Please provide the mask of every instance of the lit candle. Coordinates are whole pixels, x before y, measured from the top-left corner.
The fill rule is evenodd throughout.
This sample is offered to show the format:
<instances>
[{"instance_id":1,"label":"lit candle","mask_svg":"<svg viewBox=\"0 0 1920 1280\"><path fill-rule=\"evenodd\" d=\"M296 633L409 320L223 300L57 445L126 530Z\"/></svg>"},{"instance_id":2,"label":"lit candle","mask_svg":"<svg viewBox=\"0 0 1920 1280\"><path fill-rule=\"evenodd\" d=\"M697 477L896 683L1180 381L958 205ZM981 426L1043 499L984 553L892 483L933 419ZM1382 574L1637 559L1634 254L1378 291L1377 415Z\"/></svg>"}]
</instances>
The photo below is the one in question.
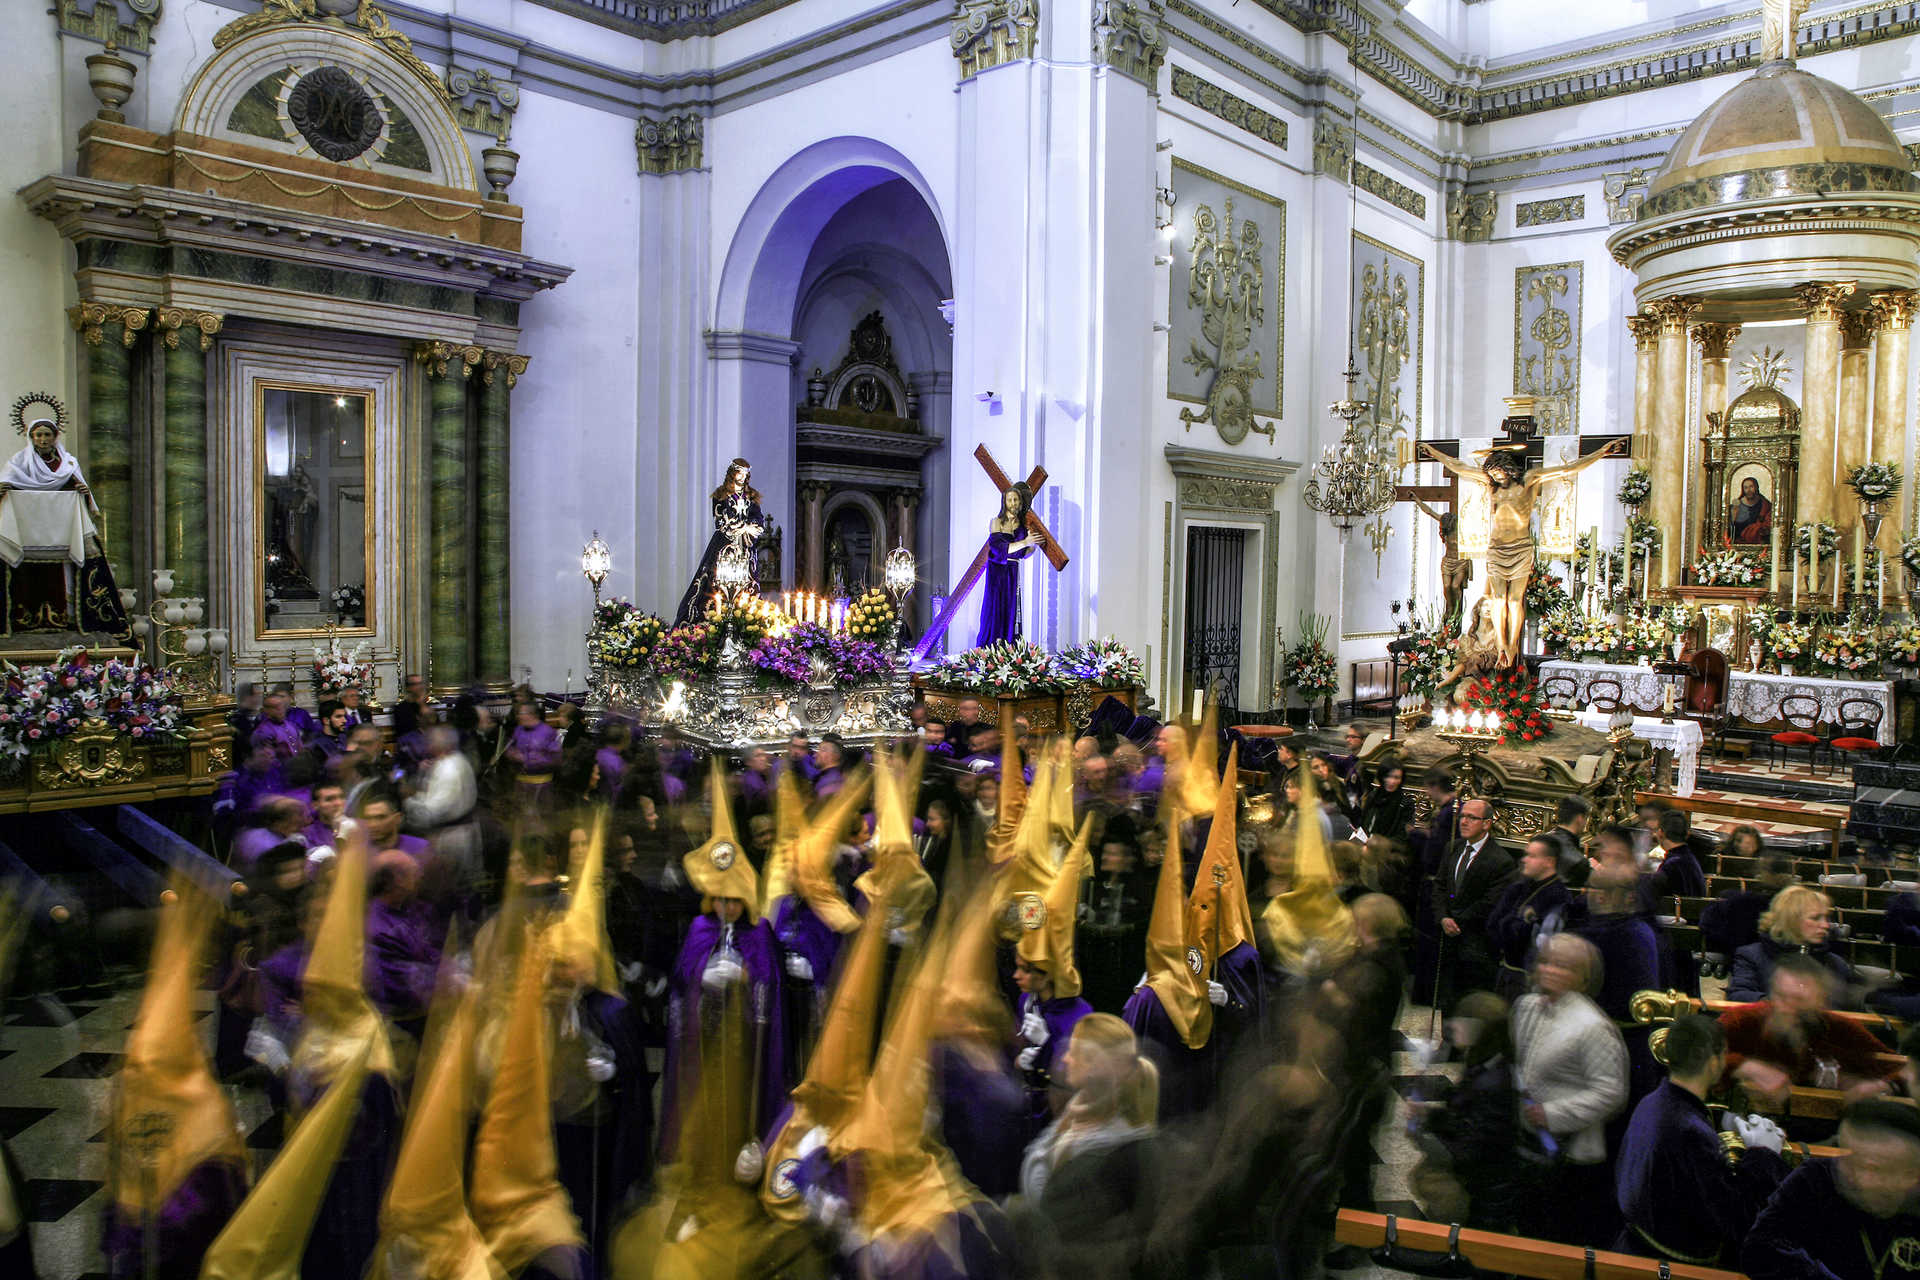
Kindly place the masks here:
<instances>
[{"instance_id":1,"label":"lit candle","mask_svg":"<svg viewBox=\"0 0 1920 1280\"><path fill-rule=\"evenodd\" d=\"M1771 537L1770 558L1771 572L1769 592L1777 596L1780 571L1780 555L1781 547L1780 524L1776 522L1771 525Z\"/></svg>"},{"instance_id":2,"label":"lit candle","mask_svg":"<svg viewBox=\"0 0 1920 1280\"><path fill-rule=\"evenodd\" d=\"M1643 554L1643 592L1642 596L1643 604L1647 601L1650 589L1652 573L1652 551L1650 545Z\"/></svg>"},{"instance_id":3,"label":"lit candle","mask_svg":"<svg viewBox=\"0 0 1920 1280\"><path fill-rule=\"evenodd\" d=\"M1832 579L1832 605L1837 609L1841 603L1842 573L1837 548L1834 559L1835 559L1835 566L1831 573Z\"/></svg>"},{"instance_id":4,"label":"lit candle","mask_svg":"<svg viewBox=\"0 0 1920 1280\"><path fill-rule=\"evenodd\" d=\"M1856 525L1854 531L1853 578L1856 592L1863 593L1865 584L1864 571L1864 539L1862 526Z\"/></svg>"},{"instance_id":5,"label":"lit candle","mask_svg":"<svg viewBox=\"0 0 1920 1280\"><path fill-rule=\"evenodd\" d=\"M1875 575L1876 595L1876 610L1884 610L1884 585L1885 571L1884 558L1877 563Z\"/></svg>"},{"instance_id":6,"label":"lit candle","mask_svg":"<svg viewBox=\"0 0 1920 1280\"><path fill-rule=\"evenodd\" d=\"M1796 551L1792 558L1791 597L1791 608L1797 612L1800 589L1800 568Z\"/></svg>"},{"instance_id":7,"label":"lit candle","mask_svg":"<svg viewBox=\"0 0 1920 1280\"><path fill-rule=\"evenodd\" d=\"M1196 690L1193 695L1191 717L1196 723L1202 718L1204 690Z\"/></svg>"}]
</instances>

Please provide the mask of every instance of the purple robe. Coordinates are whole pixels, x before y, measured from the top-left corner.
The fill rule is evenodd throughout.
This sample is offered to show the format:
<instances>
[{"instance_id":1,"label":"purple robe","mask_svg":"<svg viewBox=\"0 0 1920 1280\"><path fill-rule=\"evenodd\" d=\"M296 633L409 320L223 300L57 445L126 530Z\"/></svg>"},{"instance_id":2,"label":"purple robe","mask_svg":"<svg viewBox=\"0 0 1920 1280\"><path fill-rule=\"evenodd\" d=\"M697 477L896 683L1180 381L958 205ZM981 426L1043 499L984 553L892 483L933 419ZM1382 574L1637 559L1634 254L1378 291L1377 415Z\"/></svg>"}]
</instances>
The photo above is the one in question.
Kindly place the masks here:
<instances>
[{"instance_id":1,"label":"purple robe","mask_svg":"<svg viewBox=\"0 0 1920 1280\"><path fill-rule=\"evenodd\" d=\"M243 1162L218 1157L196 1166L159 1208L156 1236L158 1258L152 1274L162 1280L197 1280L205 1253L247 1193L247 1171ZM102 1215L102 1247L108 1274L116 1280L142 1280L148 1273L144 1265L144 1224L138 1214L124 1214L117 1202L110 1199ZM27 1238L24 1225L20 1237Z\"/></svg>"},{"instance_id":2,"label":"purple robe","mask_svg":"<svg viewBox=\"0 0 1920 1280\"><path fill-rule=\"evenodd\" d=\"M562 755L562 743L559 733L551 726L543 722L532 725L515 725L511 737L511 748L518 753L521 787L545 786L547 781L534 782L535 778L546 779L560 763Z\"/></svg>"},{"instance_id":3,"label":"purple robe","mask_svg":"<svg viewBox=\"0 0 1920 1280\"><path fill-rule=\"evenodd\" d=\"M318 723L313 715L302 707L290 705L287 711L286 720L301 736L303 740L316 736L319 731Z\"/></svg>"},{"instance_id":4,"label":"purple robe","mask_svg":"<svg viewBox=\"0 0 1920 1280\"><path fill-rule=\"evenodd\" d=\"M1014 640L1020 632L1019 570L1014 562L1031 555L1032 547L1013 552L1007 550L1021 535L996 531L990 532L986 547L987 558L980 626L975 647Z\"/></svg>"},{"instance_id":5,"label":"purple robe","mask_svg":"<svg viewBox=\"0 0 1920 1280\"><path fill-rule=\"evenodd\" d=\"M289 836L277 833L266 827L250 827L239 833L235 838L231 854L233 867L244 876L252 875L261 857L269 850L283 843L291 842L298 843L303 838L299 835Z\"/></svg>"},{"instance_id":6,"label":"purple robe","mask_svg":"<svg viewBox=\"0 0 1920 1280\"><path fill-rule=\"evenodd\" d=\"M281 762L290 759L304 749L305 739L301 731L290 718L279 722L268 719L263 719L256 725L250 738L250 745L255 747L266 745L272 749L275 759Z\"/></svg>"},{"instance_id":7,"label":"purple robe","mask_svg":"<svg viewBox=\"0 0 1920 1280\"><path fill-rule=\"evenodd\" d=\"M749 1049L743 1060L723 1065L743 1083L759 1077L752 1136L765 1142L784 1105L790 1084L782 1064L786 1059L779 950L772 930L764 919L748 926L744 916L731 935L747 977L733 995L733 1004L742 1010ZM709 1065L701 1061L703 1010L707 997L702 980L709 958L723 937L723 925L712 913L703 913L693 921L670 978L668 1023L660 1138L663 1159L671 1158L677 1145L680 1109ZM745 1060L758 1040L759 1062ZM764 1033L754 1025L763 1010Z\"/></svg>"},{"instance_id":8,"label":"purple robe","mask_svg":"<svg viewBox=\"0 0 1920 1280\"><path fill-rule=\"evenodd\" d=\"M366 929L366 957L369 976L368 995L376 1007L395 1022L408 1023L424 1019L436 986L440 962L440 949L431 912L426 904L415 901L397 907L379 899L370 904Z\"/></svg>"},{"instance_id":9,"label":"purple robe","mask_svg":"<svg viewBox=\"0 0 1920 1280\"><path fill-rule=\"evenodd\" d=\"M1050 1076L1057 1075L1059 1058L1063 1053L1074 1029L1080 1020L1094 1010L1084 998L1076 997L1052 999L1039 1003L1039 1011L1049 1035L1041 1056L1044 1071ZM1015 1021L1016 1031L1035 1001L1033 995L1021 994L1016 1012Z\"/></svg>"},{"instance_id":10,"label":"purple robe","mask_svg":"<svg viewBox=\"0 0 1920 1280\"><path fill-rule=\"evenodd\" d=\"M1265 983L1258 949L1251 942L1243 942L1231 948L1216 962L1214 977L1227 991L1228 1005L1215 1009L1213 1039L1223 1058L1242 1046L1244 1036L1258 1033L1265 1020Z\"/></svg>"},{"instance_id":11,"label":"purple robe","mask_svg":"<svg viewBox=\"0 0 1920 1280\"><path fill-rule=\"evenodd\" d=\"M1164 1121L1203 1111L1211 1096L1213 1080L1213 1056L1208 1045L1196 1050L1188 1048L1151 985L1143 985L1130 996L1120 1016L1139 1038L1141 1053L1155 1063L1161 1076L1160 1119Z\"/></svg>"},{"instance_id":12,"label":"purple robe","mask_svg":"<svg viewBox=\"0 0 1920 1280\"><path fill-rule=\"evenodd\" d=\"M609 746L598 749L595 757L600 773L600 792L608 801L618 797L628 769L626 759L617 748Z\"/></svg>"},{"instance_id":13,"label":"purple robe","mask_svg":"<svg viewBox=\"0 0 1920 1280\"><path fill-rule=\"evenodd\" d=\"M964 1176L984 1194L997 1200L1018 1190L1020 1165L1029 1133L1028 1098L1018 1078L1003 1064L996 1071L983 1067L974 1056L936 1042L931 1053L942 1123L942 1136Z\"/></svg>"},{"instance_id":14,"label":"purple robe","mask_svg":"<svg viewBox=\"0 0 1920 1280\"><path fill-rule=\"evenodd\" d=\"M243 816L251 812L264 798L284 793L286 788L284 778L277 763L259 774L244 768L229 777L222 785L222 795L214 808L228 807L236 815Z\"/></svg>"}]
</instances>

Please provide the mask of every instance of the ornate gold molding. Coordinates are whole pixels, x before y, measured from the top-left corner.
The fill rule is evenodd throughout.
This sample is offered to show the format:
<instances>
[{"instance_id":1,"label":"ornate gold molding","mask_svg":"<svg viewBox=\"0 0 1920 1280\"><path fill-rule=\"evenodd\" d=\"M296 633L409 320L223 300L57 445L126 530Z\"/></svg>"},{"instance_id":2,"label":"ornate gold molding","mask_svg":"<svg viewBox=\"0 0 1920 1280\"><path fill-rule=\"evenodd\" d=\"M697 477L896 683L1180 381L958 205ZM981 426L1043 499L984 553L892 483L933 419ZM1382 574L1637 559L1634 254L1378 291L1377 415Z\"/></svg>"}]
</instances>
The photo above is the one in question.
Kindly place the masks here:
<instances>
[{"instance_id":1,"label":"ornate gold molding","mask_svg":"<svg viewBox=\"0 0 1920 1280\"><path fill-rule=\"evenodd\" d=\"M58 29L67 34L115 44L121 51L150 52L152 31L162 16L162 0L94 0L89 10L82 13L80 0L57 0L54 12ZM122 8L131 14L130 20L121 21Z\"/></svg>"},{"instance_id":2,"label":"ornate gold molding","mask_svg":"<svg viewBox=\"0 0 1920 1280\"><path fill-rule=\"evenodd\" d=\"M1171 69L1170 82L1173 96L1196 106L1209 114L1282 148L1287 145L1288 127L1285 121L1179 66Z\"/></svg>"},{"instance_id":3,"label":"ornate gold molding","mask_svg":"<svg viewBox=\"0 0 1920 1280\"><path fill-rule=\"evenodd\" d=\"M1889 290L1873 294L1869 301L1869 308L1877 327L1882 330L1893 330L1910 328L1918 295L1913 290Z\"/></svg>"},{"instance_id":4,"label":"ornate gold molding","mask_svg":"<svg viewBox=\"0 0 1920 1280\"><path fill-rule=\"evenodd\" d=\"M703 168L704 157L702 116L696 111L689 110L654 116L641 116L636 128L636 142L639 170L643 174L666 174Z\"/></svg>"},{"instance_id":5,"label":"ornate gold molding","mask_svg":"<svg viewBox=\"0 0 1920 1280\"><path fill-rule=\"evenodd\" d=\"M520 95L520 87L510 80L497 79L487 67L469 69L456 66L450 70L447 82L448 93L454 104L454 114L464 128L493 136L503 145L509 138Z\"/></svg>"},{"instance_id":6,"label":"ornate gold molding","mask_svg":"<svg viewBox=\"0 0 1920 1280\"><path fill-rule=\"evenodd\" d=\"M1515 227L1537 226L1580 220L1585 217L1584 193L1539 201L1515 204Z\"/></svg>"},{"instance_id":7,"label":"ornate gold molding","mask_svg":"<svg viewBox=\"0 0 1920 1280\"><path fill-rule=\"evenodd\" d=\"M483 363L486 353L484 349L476 345L463 345L440 341L418 343L413 352L414 360L423 366L428 375L436 378L445 377L454 363L460 364L460 378L465 379L470 377L474 369Z\"/></svg>"},{"instance_id":8,"label":"ornate gold molding","mask_svg":"<svg viewBox=\"0 0 1920 1280\"><path fill-rule=\"evenodd\" d=\"M88 345L97 346L104 340L105 326L111 323L121 325L121 341L125 347L134 347L140 332L146 328L150 315L148 308L105 304L84 301L68 309L70 321Z\"/></svg>"},{"instance_id":9,"label":"ornate gold molding","mask_svg":"<svg viewBox=\"0 0 1920 1280\"><path fill-rule=\"evenodd\" d=\"M259 30L290 23L313 23L339 28L355 27L388 54L403 64L441 99L450 102L456 97L437 74L413 52L410 39L394 28L385 13L369 0L360 0L354 14L345 18L319 15L314 0L263 0L261 10L233 20L214 34L212 44L216 50L224 49L236 41Z\"/></svg>"},{"instance_id":10,"label":"ornate gold molding","mask_svg":"<svg viewBox=\"0 0 1920 1280\"><path fill-rule=\"evenodd\" d=\"M1626 323L1638 349L1649 349L1656 345L1660 330L1660 321L1658 316L1650 314L1637 314L1626 317Z\"/></svg>"},{"instance_id":11,"label":"ornate gold molding","mask_svg":"<svg viewBox=\"0 0 1920 1280\"><path fill-rule=\"evenodd\" d=\"M1690 331L1691 341L1700 348L1702 360L1725 360L1729 358L1731 342L1742 332L1742 326L1735 323L1701 322L1693 325Z\"/></svg>"},{"instance_id":12,"label":"ornate gold molding","mask_svg":"<svg viewBox=\"0 0 1920 1280\"><path fill-rule=\"evenodd\" d=\"M1468 192L1464 187L1455 186L1446 193L1446 223L1445 238L1472 243L1486 242L1491 239L1497 214L1498 197L1495 191Z\"/></svg>"},{"instance_id":13,"label":"ornate gold molding","mask_svg":"<svg viewBox=\"0 0 1920 1280\"><path fill-rule=\"evenodd\" d=\"M137 781L146 773L148 761L144 753L133 748L131 740L110 727L103 720L88 720L67 737L56 740L45 756L36 762L35 785L48 790L104 786Z\"/></svg>"},{"instance_id":14,"label":"ornate gold molding","mask_svg":"<svg viewBox=\"0 0 1920 1280\"><path fill-rule=\"evenodd\" d=\"M959 60L961 79L969 78L991 68L1032 57L1038 37L1038 0L960 0L959 10L950 24L950 43L953 55Z\"/></svg>"},{"instance_id":15,"label":"ornate gold molding","mask_svg":"<svg viewBox=\"0 0 1920 1280\"><path fill-rule=\"evenodd\" d=\"M496 370L504 370L506 386L510 390L516 386L518 377L526 371L530 361L530 356L511 352L489 350L484 353L482 380L484 386L493 385Z\"/></svg>"},{"instance_id":16,"label":"ornate gold molding","mask_svg":"<svg viewBox=\"0 0 1920 1280\"><path fill-rule=\"evenodd\" d=\"M1874 317L1870 310L1851 310L1841 313L1841 344L1843 348L1864 349L1870 347L1877 329Z\"/></svg>"},{"instance_id":17,"label":"ornate gold molding","mask_svg":"<svg viewBox=\"0 0 1920 1280\"><path fill-rule=\"evenodd\" d=\"M1424 194L1356 160L1353 163L1353 181L1357 187L1418 218L1425 219L1427 211L1427 201Z\"/></svg>"},{"instance_id":18,"label":"ornate gold molding","mask_svg":"<svg viewBox=\"0 0 1920 1280\"><path fill-rule=\"evenodd\" d=\"M1826 323L1839 323L1843 301L1856 291L1855 281L1836 282L1809 282L1796 287L1794 293L1809 320Z\"/></svg>"},{"instance_id":19,"label":"ornate gold molding","mask_svg":"<svg viewBox=\"0 0 1920 1280\"><path fill-rule=\"evenodd\" d=\"M1678 334L1684 336L1692 316L1704 306L1704 299L1693 295L1678 295L1651 302L1648 309L1657 323L1661 336Z\"/></svg>"},{"instance_id":20,"label":"ornate gold molding","mask_svg":"<svg viewBox=\"0 0 1920 1280\"><path fill-rule=\"evenodd\" d=\"M1168 43L1163 27L1165 8L1158 0L1096 0L1092 15L1093 61L1110 67L1153 88L1157 86L1157 75L1166 55Z\"/></svg>"},{"instance_id":21,"label":"ornate gold molding","mask_svg":"<svg viewBox=\"0 0 1920 1280\"><path fill-rule=\"evenodd\" d=\"M1629 171L1603 174L1603 196L1606 202L1609 224L1631 223L1636 219L1648 193L1650 174L1645 168L1635 168Z\"/></svg>"},{"instance_id":22,"label":"ornate gold molding","mask_svg":"<svg viewBox=\"0 0 1920 1280\"><path fill-rule=\"evenodd\" d=\"M1344 181L1348 178L1355 151L1355 132L1352 126L1331 115L1323 113L1314 117L1313 166L1315 173L1337 177Z\"/></svg>"},{"instance_id":23,"label":"ornate gold molding","mask_svg":"<svg viewBox=\"0 0 1920 1280\"><path fill-rule=\"evenodd\" d=\"M219 333L223 324L223 317L217 314L172 307L159 309L156 315L157 327L166 349L177 349L182 328L198 330L200 348L203 352L210 349L215 335Z\"/></svg>"}]
</instances>

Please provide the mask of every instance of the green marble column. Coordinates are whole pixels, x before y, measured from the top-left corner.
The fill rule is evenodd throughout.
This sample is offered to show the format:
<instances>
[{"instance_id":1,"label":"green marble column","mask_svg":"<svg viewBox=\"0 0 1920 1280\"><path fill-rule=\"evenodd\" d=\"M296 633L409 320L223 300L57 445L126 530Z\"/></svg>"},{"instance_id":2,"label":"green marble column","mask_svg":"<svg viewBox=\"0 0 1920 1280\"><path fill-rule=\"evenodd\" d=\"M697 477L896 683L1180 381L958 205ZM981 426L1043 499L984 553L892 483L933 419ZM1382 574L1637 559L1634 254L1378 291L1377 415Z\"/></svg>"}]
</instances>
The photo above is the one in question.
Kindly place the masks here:
<instances>
[{"instance_id":1,"label":"green marble column","mask_svg":"<svg viewBox=\"0 0 1920 1280\"><path fill-rule=\"evenodd\" d=\"M477 510L487 515L476 523L474 553L477 603L476 678L491 690L504 691L511 686L510 579L510 395L519 375L527 369L528 356L490 350L485 357L479 396L479 426L477 448Z\"/></svg>"},{"instance_id":2,"label":"green marble column","mask_svg":"<svg viewBox=\"0 0 1920 1280\"><path fill-rule=\"evenodd\" d=\"M468 492L469 466L467 443L467 380L482 355L478 348L458 348L440 342L421 346L415 353L428 375L430 391L429 431L430 515L430 631L431 648L430 685L437 692L454 692L472 682L471 571L472 548L467 523L471 508Z\"/></svg>"},{"instance_id":3,"label":"green marble column","mask_svg":"<svg viewBox=\"0 0 1920 1280\"><path fill-rule=\"evenodd\" d=\"M163 307L157 318L164 349L164 461L165 495L160 563L173 568L177 594L206 598L210 579L208 536L207 352L221 326L221 316Z\"/></svg>"},{"instance_id":4,"label":"green marble column","mask_svg":"<svg viewBox=\"0 0 1920 1280\"><path fill-rule=\"evenodd\" d=\"M88 302L72 308L70 315L86 346L88 443L85 476L100 512L101 543L118 578L124 583L135 570L132 485L134 441L132 391L133 349L150 316L146 308L110 306Z\"/></svg>"}]
</instances>

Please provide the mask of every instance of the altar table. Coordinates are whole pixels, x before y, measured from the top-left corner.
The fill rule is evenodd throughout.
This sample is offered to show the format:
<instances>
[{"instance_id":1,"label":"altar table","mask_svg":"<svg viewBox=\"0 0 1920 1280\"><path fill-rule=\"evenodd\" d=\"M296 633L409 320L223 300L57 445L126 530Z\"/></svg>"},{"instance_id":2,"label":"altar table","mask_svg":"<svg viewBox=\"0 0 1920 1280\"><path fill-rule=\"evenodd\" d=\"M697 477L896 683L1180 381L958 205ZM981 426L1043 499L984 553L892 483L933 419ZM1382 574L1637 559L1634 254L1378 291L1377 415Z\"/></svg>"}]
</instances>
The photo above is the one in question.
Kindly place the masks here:
<instances>
[{"instance_id":1,"label":"altar table","mask_svg":"<svg viewBox=\"0 0 1920 1280\"><path fill-rule=\"evenodd\" d=\"M1757 724L1781 722L1780 704L1787 696L1804 695L1818 701L1820 722L1835 725L1841 724L1840 707L1843 701L1857 699L1871 702L1882 708L1877 740L1883 745L1892 745L1895 739L1895 690L1891 681L1853 680L1747 671L1729 672L1728 712L1731 717ZM1537 676L1542 684L1553 677L1569 677L1576 685L1575 705L1586 705L1589 682L1597 678L1610 678L1620 683L1623 700L1638 710L1657 712L1661 705L1660 679L1651 667L1619 664L1593 664L1554 660L1542 663Z\"/></svg>"},{"instance_id":2,"label":"altar table","mask_svg":"<svg viewBox=\"0 0 1920 1280\"><path fill-rule=\"evenodd\" d=\"M1674 794L1683 797L1689 796L1695 791L1699 755L1704 735L1698 722L1678 717L1667 723L1656 717L1635 716L1632 725L1632 734L1651 743L1655 748L1670 753L1674 768ZM1609 732L1610 713L1587 710L1573 713L1576 723L1603 733Z\"/></svg>"},{"instance_id":3,"label":"altar table","mask_svg":"<svg viewBox=\"0 0 1920 1280\"><path fill-rule=\"evenodd\" d=\"M13 567L25 560L43 561L66 560L77 566L85 563L87 538L96 532L83 496L76 490L15 490L0 495L0 560Z\"/></svg>"}]
</instances>

